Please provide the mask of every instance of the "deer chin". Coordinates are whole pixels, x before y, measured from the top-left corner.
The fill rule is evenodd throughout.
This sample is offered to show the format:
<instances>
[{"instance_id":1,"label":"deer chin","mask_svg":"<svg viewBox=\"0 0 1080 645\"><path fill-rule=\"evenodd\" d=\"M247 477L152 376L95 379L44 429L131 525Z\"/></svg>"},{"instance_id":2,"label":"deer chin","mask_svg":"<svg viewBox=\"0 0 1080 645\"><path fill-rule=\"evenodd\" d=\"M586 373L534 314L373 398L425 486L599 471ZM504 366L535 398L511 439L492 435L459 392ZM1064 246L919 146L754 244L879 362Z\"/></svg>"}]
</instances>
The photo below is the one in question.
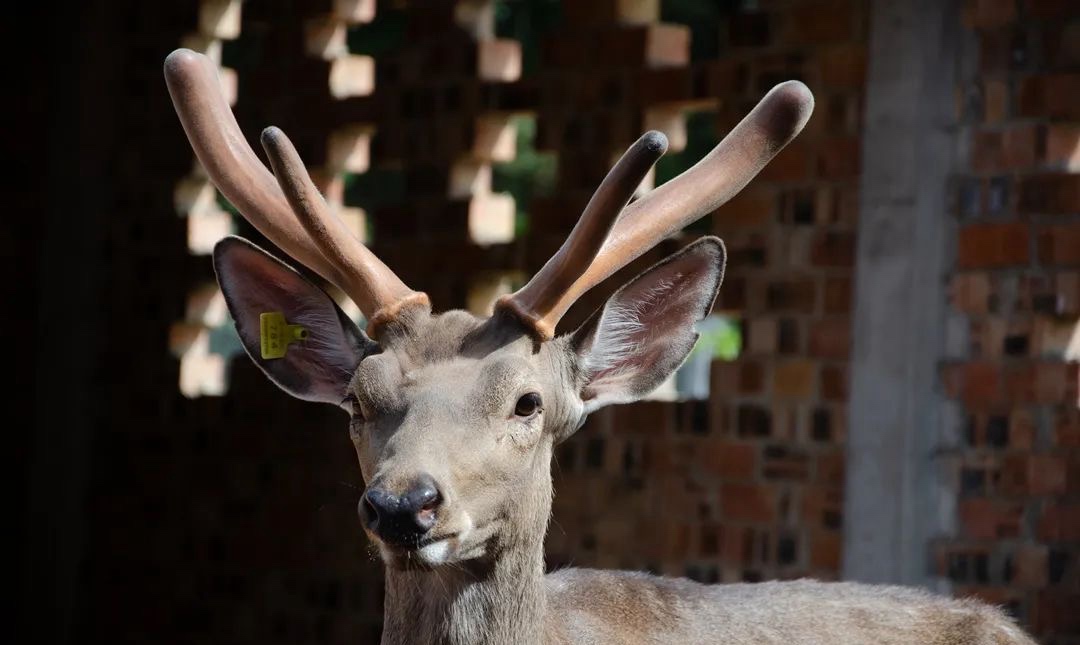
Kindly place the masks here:
<instances>
[{"instance_id":1,"label":"deer chin","mask_svg":"<svg viewBox=\"0 0 1080 645\"><path fill-rule=\"evenodd\" d=\"M454 564L481 557L486 553L486 536L489 532L484 530L476 531L471 518L467 513L462 513L460 531L443 531L432 537L421 540L414 548L398 547L376 539L380 554L386 566L400 570L430 570L445 565Z\"/></svg>"}]
</instances>

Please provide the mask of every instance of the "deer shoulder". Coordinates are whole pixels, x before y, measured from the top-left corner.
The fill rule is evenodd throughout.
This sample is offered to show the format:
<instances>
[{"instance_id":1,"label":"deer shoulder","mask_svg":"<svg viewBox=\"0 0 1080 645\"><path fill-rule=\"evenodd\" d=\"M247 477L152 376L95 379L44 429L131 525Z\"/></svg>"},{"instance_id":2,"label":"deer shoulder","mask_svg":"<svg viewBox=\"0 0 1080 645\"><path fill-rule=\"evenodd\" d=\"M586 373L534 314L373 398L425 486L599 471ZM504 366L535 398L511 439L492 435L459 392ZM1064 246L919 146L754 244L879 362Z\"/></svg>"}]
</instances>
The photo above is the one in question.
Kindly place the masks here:
<instances>
[{"instance_id":1,"label":"deer shoulder","mask_svg":"<svg viewBox=\"0 0 1080 645\"><path fill-rule=\"evenodd\" d=\"M970 600L949 598L907 587L807 580L705 585L683 578L659 577L637 572L567 569L546 576L549 602L547 620L551 643L633 643L638 644L687 643L742 645L804 644L809 645L867 644L892 645L930 644L939 645L980 645L1035 644L1005 614L987 604Z\"/></svg>"}]
</instances>

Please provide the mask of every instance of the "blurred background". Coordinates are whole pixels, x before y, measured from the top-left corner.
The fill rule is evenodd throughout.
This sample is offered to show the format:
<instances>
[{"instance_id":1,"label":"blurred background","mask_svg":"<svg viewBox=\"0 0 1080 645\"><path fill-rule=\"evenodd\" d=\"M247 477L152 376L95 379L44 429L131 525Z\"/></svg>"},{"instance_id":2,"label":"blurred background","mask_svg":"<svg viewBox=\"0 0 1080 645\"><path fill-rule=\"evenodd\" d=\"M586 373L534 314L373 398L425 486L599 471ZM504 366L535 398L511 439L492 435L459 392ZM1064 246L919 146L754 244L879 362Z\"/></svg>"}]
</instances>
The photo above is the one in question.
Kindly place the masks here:
<instances>
[{"instance_id":1,"label":"blurred background","mask_svg":"<svg viewBox=\"0 0 1080 645\"><path fill-rule=\"evenodd\" d=\"M232 231L266 244L206 182L169 102L160 66L168 52L183 45L211 56L247 138L273 123L289 133L333 208L407 283L428 292L437 307L487 311L495 297L516 288L556 250L613 160L647 128L665 131L672 147L643 188L664 182L701 158L777 81L801 79L815 92L816 110L804 132L740 195L596 290L563 321L571 329L622 280L702 233L723 236L731 255L720 297L689 363L649 401L602 410L558 452L547 564L633 568L715 582L811 576L913 584L1002 604L1046 643L1080 643L1080 428L1076 363L1080 306L1080 4L1065 0L182 0L166 2L92 1L30 8L32 52L13 76L8 158L18 160L3 250L12 263L4 288L6 334L18 368L10 400L20 587L14 607L16 640L31 642L375 643L381 630L381 569L359 527L356 507L363 485L341 412L296 401L279 392L240 354L207 256L215 241Z\"/></svg>"}]
</instances>

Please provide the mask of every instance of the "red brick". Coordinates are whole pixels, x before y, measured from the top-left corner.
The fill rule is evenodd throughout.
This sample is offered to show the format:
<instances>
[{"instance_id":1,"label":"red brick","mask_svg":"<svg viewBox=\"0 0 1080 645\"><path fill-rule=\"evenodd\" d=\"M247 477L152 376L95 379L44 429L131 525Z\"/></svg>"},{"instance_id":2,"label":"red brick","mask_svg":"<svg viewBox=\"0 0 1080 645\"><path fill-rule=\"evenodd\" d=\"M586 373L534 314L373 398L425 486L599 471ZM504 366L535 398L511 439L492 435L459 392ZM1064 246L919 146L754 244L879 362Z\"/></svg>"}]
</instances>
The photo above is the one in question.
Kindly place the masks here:
<instances>
[{"instance_id":1,"label":"red brick","mask_svg":"<svg viewBox=\"0 0 1080 645\"><path fill-rule=\"evenodd\" d=\"M713 216L714 232L721 233L765 225L773 221L775 214L776 196L772 190L755 188L751 185L715 211Z\"/></svg>"},{"instance_id":2,"label":"red brick","mask_svg":"<svg viewBox=\"0 0 1080 645\"><path fill-rule=\"evenodd\" d=\"M821 387L821 395L824 400L828 401L841 402L847 400L848 390L848 376L847 371L843 366L829 365L824 365L821 369L820 379Z\"/></svg>"},{"instance_id":3,"label":"red brick","mask_svg":"<svg viewBox=\"0 0 1080 645\"><path fill-rule=\"evenodd\" d=\"M1019 536L1022 507L1016 504L1006 503L987 499L979 498L961 500L958 507L960 522L965 536L972 539L999 539Z\"/></svg>"},{"instance_id":4,"label":"red brick","mask_svg":"<svg viewBox=\"0 0 1080 645\"><path fill-rule=\"evenodd\" d=\"M1045 361L1043 362L1011 365L1006 368L1004 377L1006 393L1009 400L1016 403L1074 403L1076 391L1076 364L1070 364Z\"/></svg>"},{"instance_id":5,"label":"red brick","mask_svg":"<svg viewBox=\"0 0 1080 645\"><path fill-rule=\"evenodd\" d=\"M1002 376L1000 367L996 363L988 362L970 362L962 364L946 366L943 372L943 379L947 395L951 398L958 398L969 404L991 402L1000 400L1002 396Z\"/></svg>"},{"instance_id":6,"label":"red brick","mask_svg":"<svg viewBox=\"0 0 1080 645\"><path fill-rule=\"evenodd\" d=\"M1016 19L1016 0L966 0L962 12L965 25L978 29L988 29L1000 27L1008 24Z\"/></svg>"},{"instance_id":7,"label":"red brick","mask_svg":"<svg viewBox=\"0 0 1080 645\"><path fill-rule=\"evenodd\" d=\"M996 223L974 224L965 227L959 231L957 264L961 269L981 268L994 268L1026 264L1030 260L1029 243L1029 232L1027 224L1022 222L1010 222L1006 223Z\"/></svg>"},{"instance_id":8,"label":"red brick","mask_svg":"<svg viewBox=\"0 0 1080 645\"><path fill-rule=\"evenodd\" d=\"M856 137L832 138L822 143L817 159L817 176L822 179L832 180L849 179L856 178L860 170L860 140Z\"/></svg>"},{"instance_id":9,"label":"red brick","mask_svg":"<svg viewBox=\"0 0 1080 645\"><path fill-rule=\"evenodd\" d=\"M713 361L710 367L710 392L714 394L719 394L726 397L735 393L738 389L739 374L742 366L739 362Z\"/></svg>"},{"instance_id":10,"label":"red brick","mask_svg":"<svg viewBox=\"0 0 1080 645\"><path fill-rule=\"evenodd\" d=\"M760 362L752 361L743 361L740 366L738 386L738 392L741 394L754 394L762 392L764 387L764 367Z\"/></svg>"},{"instance_id":11,"label":"red brick","mask_svg":"<svg viewBox=\"0 0 1080 645\"><path fill-rule=\"evenodd\" d=\"M754 445L737 441L718 440L706 444L703 463L706 471L716 476L730 480L749 480L753 478L756 472L757 450Z\"/></svg>"},{"instance_id":12,"label":"red brick","mask_svg":"<svg viewBox=\"0 0 1080 645\"><path fill-rule=\"evenodd\" d=\"M763 452L762 467L762 477L767 480L805 481L809 478L811 463L810 459L806 452L798 449L781 446L770 446Z\"/></svg>"},{"instance_id":13,"label":"red brick","mask_svg":"<svg viewBox=\"0 0 1080 645\"><path fill-rule=\"evenodd\" d=\"M1037 237L1038 256L1039 262L1048 266L1080 265L1080 222L1048 226L1040 229Z\"/></svg>"},{"instance_id":14,"label":"red brick","mask_svg":"<svg viewBox=\"0 0 1080 645\"><path fill-rule=\"evenodd\" d=\"M1077 495L1080 491L1080 451L1074 451L1065 458L1065 493L1070 496Z\"/></svg>"},{"instance_id":15,"label":"red brick","mask_svg":"<svg viewBox=\"0 0 1080 645\"><path fill-rule=\"evenodd\" d=\"M1041 540L1056 542L1065 541L1080 541L1080 504L1060 502L1051 504L1045 507L1038 524L1038 535Z\"/></svg>"},{"instance_id":16,"label":"red brick","mask_svg":"<svg viewBox=\"0 0 1080 645\"><path fill-rule=\"evenodd\" d=\"M1071 169L1080 165L1080 152L1077 147L1080 140L1080 127L1066 124L1025 124L1001 129L976 130L972 135L971 158L970 162L973 170L982 173L999 172L1005 170L1020 170L1043 166L1054 168Z\"/></svg>"},{"instance_id":17,"label":"red brick","mask_svg":"<svg viewBox=\"0 0 1080 645\"><path fill-rule=\"evenodd\" d=\"M1080 120L1080 102L1074 98L1080 95L1080 74L1076 73L1063 74L1041 74L1030 76L1021 81L1018 93L1018 115L1024 117Z\"/></svg>"},{"instance_id":18,"label":"red brick","mask_svg":"<svg viewBox=\"0 0 1080 645\"><path fill-rule=\"evenodd\" d=\"M1012 70L1017 66L1018 54L1022 56L1027 53L1027 40L1018 40L1015 27L1000 29L986 30L979 34L978 43L978 59L979 65L978 70L987 75L996 75Z\"/></svg>"},{"instance_id":19,"label":"red brick","mask_svg":"<svg viewBox=\"0 0 1080 645\"><path fill-rule=\"evenodd\" d=\"M866 47L861 43L850 43L827 48L819 54L819 59L821 82L830 88L859 88L865 84L866 72Z\"/></svg>"},{"instance_id":20,"label":"red brick","mask_svg":"<svg viewBox=\"0 0 1080 645\"><path fill-rule=\"evenodd\" d=\"M779 363L773 366L773 388L772 392L775 397L801 399L809 399L813 394L815 389L816 363L806 360L793 360Z\"/></svg>"},{"instance_id":21,"label":"red brick","mask_svg":"<svg viewBox=\"0 0 1080 645\"><path fill-rule=\"evenodd\" d=\"M1026 6L1026 13L1033 18L1040 19L1048 19L1065 17L1069 16L1076 17L1076 5L1074 0L1022 0Z\"/></svg>"},{"instance_id":22,"label":"red brick","mask_svg":"<svg viewBox=\"0 0 1080 645\"><path fill-rule=\"evenodd\" d=\"M828 314L845 314L851 312L852 298L852 283L850 277L837 277L835 278L828 278L825 283L823 298L824 313Z\"/></svg>"},{"instance_id":23,"label":"red brick","mask_svg":"<svg viewBox=\"0 0 1080 645\"><path fill-rule=\"evenodd\" d=\"M983 84L984 119L986 123L998 123L1008 118L1010 111L1010 97L1009 86L1006 81L998 79L986 79Z\"/></svg>"},{"instance_id":24,"label":"red brick","mask_svg":"<svg viewBox=\"0 0 1080 645\"><path fill-rule=\"evenodd\" d=\"M1052 124L1045 127L1042 147L1044 151L1042 162L1053 167L1068 170L1080 170L1080 125L1062 124ZM1080 32L1076 36L1080 41Z\"/></svg>"},{"instance_id":25,"label":"red brick","mask_svg":"<svg viewBox=\"0 0 1080 645\"><path fill-rule=\"evenodd\" d=\"M816 480L818 483L842 487L845 481L846 465L845 454L839 450L833 453L819 455L816 462Z\"/></svg>"},{"instance_id":26,"label":"red brick","mask_svg":"<svg viewBox=\"0 0 1080 645\"><path fill-rule=\"evenodd\" d=\"M1080 592L1056 589L1048 589L1042 591L1037 595L1032 608L1030 620L1033 631L1038 634L1059 634L1063 635L1080 633L1080 611L1076 611L1080 604ZM1063 644L1069 640L1062 640Z\"/></svg>"},{"instance_id":27,"label":"red brick","mask_svg":"<svg viewBox=\"0 0 1080 645\"><path fill-rule=\"evenodd\" d=\"M752 541L752 530L747 528L731 525L723 525L719 527L720 533L720 560L742 565L749 562L750 555L747 551L747 547Z\"/></svg>"},{"instance_id":28,"label":"red brick","mask_svg":"<svg viewBox=\"0 0 1080 645\"><path fill-rule=\"evenodd\" d=\"M808 486L802 487L800 511L802 524L817 529L839 530L840 526L839 518L842 511L843 501L842 489L837 486Z\"/></svg>"},{"instance_id":29,"label":"red brick","mask_svg":"<svg viewBox=\"0 0 1080 645\"><path fill-rule=\"evenodd\" d=\"M771 355L777 352L778 333L777 322L775 318L755 318L748 321L745 345L747 353L754 355Z\"/></svg>"},{"instance_id":30,"label":"red brick","mask_svg":"<svg viewBox=\"0 0 1080 645\"><path fill-rule=\"evenodd\" d=\"M1052 495L1064 493L1066 489L1066 463L1063 457L1056 455L1011 455L1004 460L1001 475L1000 488L1005 494L1016 495Z\"/></svg>"},{"instance_id":31,"label":"red brick","mask_svg":"<svg viewBox=\"0 0 1080 645\"><path fill-rule=\"evenodd\" d=\"M1047 585L1048 573L1048 550L1046 546L1040 545L1024 545L1017 548L1012 555L1012 577L1009 581L1011 585L1027 589L1041 589Z\"/></svg>"},{"instance_id":32,"label":"red brick","mask_svg":"<svg viewBox=\"0 0 1080 645\"><path fill-rule=\"evenodd\" d=\"M784 40L790 45L821 44L848 40L852 35L854 22L853 15L854 4L841 0L802 2L787 13L788 32Z\"/></svg>"},{"instance_id":33,"label":"red brick","mask_svg":"<svg viewBox=\"0 0 1080 645\"><path fill-rule=\"evenodd\" d=\"M1016 449L1030 450L1033 445L1036 431L1035 422L1030 411L1026 409L1014 409L1009 416L1009 446Z\"/></svg>"},{"instance_id":34,"label":"red brick","mask_svg":"<svg viewBox=\"0 0 1080 645\"><path fill-rule=\"evenodd\" d=\"M767 181L802 181L809 178L810 164L810 154L805 145L796 140L778 153L761 171L759 179Z\"/></svg>"},{"instance_id":35,"label":"red brick","mask_svg":"<svg viewBox=\"0 0 1080 645\"><path fill-rule=\"evenodd\" d=\"M855 257L855 234L847 232L821 231L816 234L812 244L810 257L813 265L821 267L850 267L854 265Z\"/></svg>"},{"instance_id":36,"label":"red brick","mask_svg":"<svg viewBox=\"0 0 1080 645\"><path fill-rule=\"evenodd\" d=\"M1044 26L1043 37L1043 56L1045 63L1044 67L1048 69L1073 69L1080 68L1080 22L1074 22L1066 24L1055 23Z\"/></svg>"},{"instance_id":37,"label":"red brick","mask_svg":"<svg viewBox=\"0 0 1080 645\"><path fill-rule=\"evenodd\" d=\"M774 490L768 486L760 484L742 484L730 483L722 485L721 492L721 501L724 517L729 520L762 523L770 523L776 520L776 498Z\"/></svg>"},{"instance_id":38,"label":"red brick","mask_svg":"<svg viewBox=\"0 0 1080 645\"><path fill-rule=\"evenodd\" d=\"M1055 411L1054 426L1054 445L1061 448L1080 448L1080 410L1068 406L1059 408Z\"/></svg>"},{"instance_id":39,"label":"red brick","mask_svg":"<svg viewBox=\"0 0 1080 645\"><path fill-rule=\"evenodd\" d=\"M974 171L981 173L993 172L1003 167L1004 163L1004 147L1002 134L998 131L976 131L972 133L970 165Z\"/></svg>"},{"instance_id":40,"label":"red brick","mask_svg":"<svg viewBox=\"0 0 1080 645\"><path fill-rule=\"evenodd\" d=\"M851 342L850 327L850 320L842 318L828 318L811 323L809 334L809 352L811 356L822 358L846 358L850 351Z\"/></svg>"},{"instance_id":41,"label":"red brick","mask_svg":"<svg viewBox=\"0 0 1080 645\"><path fill-rule=\"evenodd\" d=\"M954 596L962 598L969 598L975 600L994 606L1005 606L1011 604L1015 604L1018 595L1016 591L1004 587L983 585L975 586L966 585L955 587L952 592Z\"/></svg>"},{"instance_id":42,"label":"red brick","mask_svg":"<svg viewBox=\"0 0 1080 645\"><path fill-rule=\"evenodd\" d=\"M816 283L810 279L777 279L768 281L765 291L765 305L768 309L776 312L783 311L792 311L804 313L813 313L816 297Z\"/></svg>"},{"instance_id":43,"label":"red brick","mask_svg":"<svg viewBox=\"0 0 1080 645\"><path fill-rule=\"evenodd\" d=\"M640 401L624 406L618 406L611 408L611 429L620 434L634 434L665 435L673 431L673 416L669 403L657 401Z\"/></svg>"},{"instance_id":44,"label":"red brick","mask_svg":"<svg viewBox=\"0 0 1080 645\"><path fill-rule=\"evenodd\" d=\"M1059 173L1051 174L1030 175L1019 178L1017 189L1019 194L1018 203L1018 210L1023 213L1042 214L1062 214L1080 211L1080 175Z\"/></svg>"},{"instance_id":45,"label":"red brick","mask_svg":"<svg viewBox=\"0 0 1080 645\"><path fill-rule=\"evenodd\" d=\"M1002 134L1003 158L1003 169L1022 169L1034 166L1041 161L1041 154L1045 147L1046 128L1040 125L1023 125L1005 129Z\"/></svg>"},{"instance_id":46,"label":"red brick","mask_svg":"<svg viewBox=\"0 0 1080 645\"><path fill-rule=\"evenodd\" d=\"M951 276L948 290L950 302L957 311L973 314L988 314L988 305L991 288L989 275L982 273L962 273Z\"/></svg>"},{"instance_id":47,"label":"red brick","mask_svg":"<svg viewBox=\"0 0 1080 645\"><path fill-rule=\"evenodd\" d=\"M594 0L589 2L568 3L566 7L562 8L562 13L567 23L573 25L608 26L614 23L632 23L656 20L658 3L651 5L646 2L627 3L619 0Z\"/></svg>"},{"instance_id":48,"label":"red brick","mask_svg":"<svg viewBox=\"0 0 1080 645\"><path fill-rule=\"evenodd\" d=\"M828 531L812 532L810 539L810 565L812 569L823 569L833 571L838 570L840 566L842 541L839 533Z\"/></svg>"}]
</instances>

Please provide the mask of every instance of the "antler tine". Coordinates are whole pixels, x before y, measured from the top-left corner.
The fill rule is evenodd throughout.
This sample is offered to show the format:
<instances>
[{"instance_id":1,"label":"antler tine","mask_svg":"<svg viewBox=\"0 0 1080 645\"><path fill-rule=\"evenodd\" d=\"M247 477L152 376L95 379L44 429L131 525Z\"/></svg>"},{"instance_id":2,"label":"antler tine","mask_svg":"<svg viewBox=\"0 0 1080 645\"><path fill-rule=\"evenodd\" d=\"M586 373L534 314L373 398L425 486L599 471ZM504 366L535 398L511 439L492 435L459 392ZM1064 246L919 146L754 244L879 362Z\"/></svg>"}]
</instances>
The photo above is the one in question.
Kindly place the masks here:
<instances>
[{"instance_id":1,"label":"antler tine","mask_svg":"<svg viewBox=\"0 0 1080 645\"><path fill-rule=\"evenodd\" d=\"M392 318L395 310L407 303L429 304L425 294L412 291L382 262L364 245L352 235L337 216L330 211L325 201L308 174L298 152L282 130L276 127L268 127L262 132L261 143L268 156L277 181L300 223L323 254L334 266L341 269L345 283L340 285L364 313L372 317L370 325L375 326L386 318Z\"/></svg>"},{"instance_id":2,"label":"antler tine","mask_svg":"<svg viewBox=\"0 0 1080 645\"><path fill-rule=\"evenodd\" d=\"M207 57L187 49L177 49L166 58L164 72L172 101L190 142L209 177L230 202L264 235L289 255L347 292L369 319L369 330L392 317L404 305L414 301L427 303L426 296L410 290L380 261L361 244L327 211L325 217L292 208L275 179L247 143L221 92L215 67ZM290 183L299 187L295 195L303 205L322 204L322 198L310 199L309 182L305 171L295 172L289 167ZM329 239L337 243L322 250ZM308 234L312 230L322 231L325 235Z\"/></svg>"},{"instance_id":3,"label":"antler tine","mask_svg":"<svg viewBox=\"0 0 1080 645\"><path fill-rule=\"evenodd\" d=\"M527 319L530 327L536 328L543 338L550 338L553 328L567 308L582 295L652 247L661 240L717 208L736 194L786 145L801 131L813 109L813 96L802 82L788 81L773 88L743 120L707 155L691 168L627 206L587 268L560 295L557 307L547 312L542 329Z\"/></svg>"},{"instance_id":4,"label":"antler tine","mask_svg":"<svg viewBox=\"0 0 1080 645\"><path fill-rule=\"evenodd\" d=\"M593 195L567 239L556 253L526 285L513 294L501 297L496 306L498 310L509 311L529 327L544 341L552 338L558 321L573 302L568 296L573 286L587 270L601 248L624 208L644 177L667 149L668 141L662 133L651 131L639 138L614 165Z\"/></svg>"},{"instance_id":5,"label":"antler tine","mask_svg":"<svg viewBox=\"0 0 1080 645\"><path fill-rule=\"evenodd\" d=\"M787 81L774 87L758 104L713 150L692 167L670 181L660 186L629 206L588 273L587 278L598 283L666 237L714 210L734 196L783 148L800 132L811 115L814 105L813 95L805 85L798 81Z\"/></svg>"}]
</instances>

